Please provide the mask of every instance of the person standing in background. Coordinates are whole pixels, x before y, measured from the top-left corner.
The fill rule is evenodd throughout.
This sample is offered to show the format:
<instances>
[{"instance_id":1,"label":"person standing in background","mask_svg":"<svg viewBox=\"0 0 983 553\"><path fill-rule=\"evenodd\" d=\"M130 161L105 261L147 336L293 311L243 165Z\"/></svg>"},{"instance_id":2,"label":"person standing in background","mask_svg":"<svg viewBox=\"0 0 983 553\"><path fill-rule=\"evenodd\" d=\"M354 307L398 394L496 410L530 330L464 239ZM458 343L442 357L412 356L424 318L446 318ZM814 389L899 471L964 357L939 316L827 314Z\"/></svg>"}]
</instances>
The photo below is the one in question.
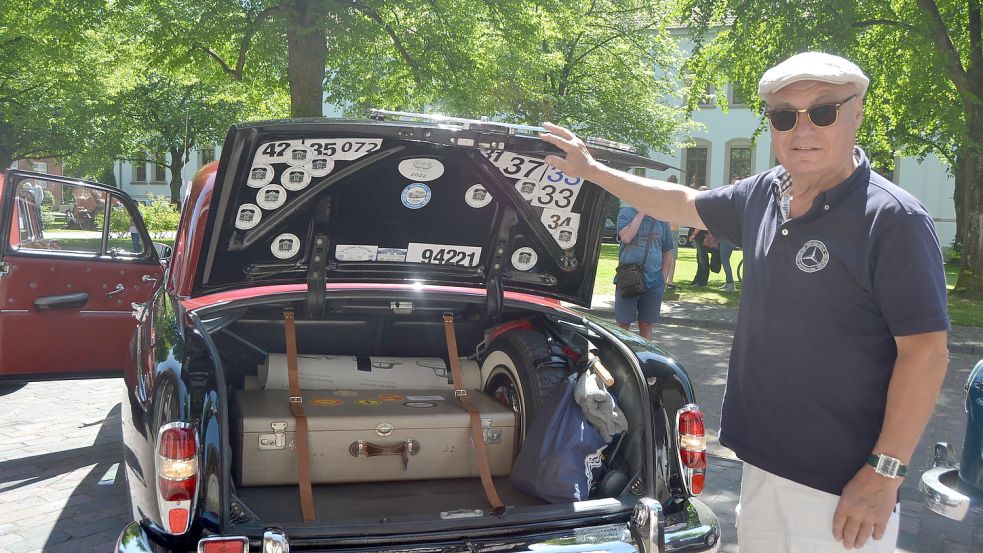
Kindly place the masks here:
<instances>
[{"instance_id":1,"label":"person standing in background","mask_svg":"<svg viewBox=\"0 0 983 553\"><path fill-rule=\"evenodd\" d=\"M663 270L671 261L674 248L668 223L646 216L632 207L623 203L618 215L619 257L619 264L632 263L644 264L643 270L646 292L642 295L626 298L619 293L615 293L615 319L618 326L625 329L629 328L637 320L640 336L651 340L653 324L659 322L663 297L665 290L665 280Z\"/></svg>"}]
</instances>

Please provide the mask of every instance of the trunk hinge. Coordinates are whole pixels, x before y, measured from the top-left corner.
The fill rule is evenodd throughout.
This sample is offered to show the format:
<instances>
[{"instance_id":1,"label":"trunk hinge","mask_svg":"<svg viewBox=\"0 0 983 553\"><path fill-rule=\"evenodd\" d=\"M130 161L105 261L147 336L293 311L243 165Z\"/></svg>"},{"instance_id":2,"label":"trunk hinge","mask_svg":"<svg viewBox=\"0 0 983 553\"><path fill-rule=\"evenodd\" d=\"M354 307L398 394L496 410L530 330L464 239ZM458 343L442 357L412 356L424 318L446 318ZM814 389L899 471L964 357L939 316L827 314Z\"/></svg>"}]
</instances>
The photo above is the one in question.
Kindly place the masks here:
<instances>
[{"instance_id":1,"label":"trunk hinge","mask_svg":"<svg viewBox=\"0 0 983 553\"><path fill-rule=\"evenodd\" d=\"M307 295L307 313L309 319L316 319L323 311L325 299L327 244L327 236L323 234L316 234L314 241L314 245L308 270L307 279L308 290Z\"/></svg>"},{"instance_id":2,"label":"trunk hinge","mask_svg":"<svg viewBox=\"0 0 983 553\"><path fill-rule=\"evenodd\" d=\"M504 287L502 283L502 276L506 268L506 257L513 230L518 222L518 215L514 209L506 209L502 215L502 219L497 226L498 230L491 256L486 277L486 318L493 323L500 321L503 308L504 298Z\"/></svg>"},{"instance_id":3,"label":"trunk hinge","mask_svg":"<svg viewBox=\"0 0 983 553\"><path fill-rule=\"evenodd\" d=\"M9 274L10 268L9 263L5 262L0 262L0 278L7 276Z\"/></svg>"}]
</instances>

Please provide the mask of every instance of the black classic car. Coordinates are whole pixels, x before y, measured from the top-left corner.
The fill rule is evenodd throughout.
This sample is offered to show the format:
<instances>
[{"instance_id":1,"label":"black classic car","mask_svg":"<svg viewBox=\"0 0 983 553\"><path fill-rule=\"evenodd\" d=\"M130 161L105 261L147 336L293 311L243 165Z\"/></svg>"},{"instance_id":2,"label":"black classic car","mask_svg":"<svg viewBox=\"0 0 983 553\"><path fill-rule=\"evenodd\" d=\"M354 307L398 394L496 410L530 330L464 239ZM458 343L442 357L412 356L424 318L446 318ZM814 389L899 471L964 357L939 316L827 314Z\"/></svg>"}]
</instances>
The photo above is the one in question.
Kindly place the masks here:
<instances>
[{"instance_id":1,"label":"black classic car","mask_svg":"<svg viewBox=\"0 0 983 553\"><path fill-rule=\"evenodd\" d=\"M20 324L49 324L78 337L77 352L106 350L99 359L79 353L66 367L56 357L30 357L37 347L3 333L2 378L41 378L122 372L126 392L122 410L125 474L135 520L119 536L119 552L334 551L717 551L718 519L699 499L706 472L706 440L702 416L686 373L670 355L635 335L560 305L562 301L589 307L601 240L606 192L591 183L568 177L542 161L556 149L538 139L534 128L467 120L411 121L378 111L374 120L300 120L243 124L230 129L220 161L205 166L193 180L165 272L132 201L118 190L64 178L8 171L3 182L2 333ZM97 198L93 229L47 233L58 242L44 247L22 244L10 234L18 216L10 199L30 181L57 187L81 187ZM602 435L583 419L592 409L575 407L564 396L576 383L575 395L612 401L600 410L623 424L570 462L571 452ZM595 156L617 167L665 167L607 142L591 146ZM550 441L559 427L577 430L572 437Z\"/></svg>"}]
</instances>

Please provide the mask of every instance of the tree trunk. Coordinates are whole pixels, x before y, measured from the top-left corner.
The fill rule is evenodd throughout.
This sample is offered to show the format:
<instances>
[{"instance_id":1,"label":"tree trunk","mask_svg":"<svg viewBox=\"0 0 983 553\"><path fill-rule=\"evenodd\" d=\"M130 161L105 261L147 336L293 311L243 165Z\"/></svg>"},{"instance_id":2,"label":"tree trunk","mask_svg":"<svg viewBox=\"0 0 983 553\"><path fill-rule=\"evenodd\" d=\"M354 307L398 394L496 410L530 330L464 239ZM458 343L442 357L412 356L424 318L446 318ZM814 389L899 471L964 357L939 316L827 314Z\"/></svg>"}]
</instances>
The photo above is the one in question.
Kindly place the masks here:
<instances>
[{"instance_id":1,"label":"tree trunk","mask_svg":"<svg viewBox=\"0 0 983 553\"><path fill-rule=\"evenodd\" d=\"M184 154L173 148L170 152L171 158L171 166L170 164L171 176L169 185L170 191L170 202L179 206L181 201L181 188L183 183L182 174L185 163Z\"/></svg>"},{"instance_id":2,"label":"tree trunk","mask_svg":"<svg viewBox=\"0 0 983 553\"><path fill-rule=\"evenodd\" d=\"M321 117L323 113L323 101L327 46L325 31L322 20L312 0L293 0L287 25L288 59L288 77L291 101L291 117Z\"/></svg>"},{"instance_id":3,"label":"tree trunk","mask_svg":"<svg viewBox=\"0 0 983 553\"><path fill-rule=\"evenodd\" d=\"M983 145L983 109L971 105L967 110L967 121L969 140L964 153L959 156L960 164L957 174L961 173L963 178L962 207L964 216L961 227L962 261L958 281L955 288L956 294L968 298L983 298Z\"/></svg>"},{"instance_id":4,"label":"tree trunk","mask_svg":"<svg viewBox=\"0 0 983 553\"><path fill-rule=\"evenodd\" d=\"M4 170L5 168L9 168L12 164L14 160L11 153L4 150L0 150L0 171Z\"/></svg>"}]
</instances>

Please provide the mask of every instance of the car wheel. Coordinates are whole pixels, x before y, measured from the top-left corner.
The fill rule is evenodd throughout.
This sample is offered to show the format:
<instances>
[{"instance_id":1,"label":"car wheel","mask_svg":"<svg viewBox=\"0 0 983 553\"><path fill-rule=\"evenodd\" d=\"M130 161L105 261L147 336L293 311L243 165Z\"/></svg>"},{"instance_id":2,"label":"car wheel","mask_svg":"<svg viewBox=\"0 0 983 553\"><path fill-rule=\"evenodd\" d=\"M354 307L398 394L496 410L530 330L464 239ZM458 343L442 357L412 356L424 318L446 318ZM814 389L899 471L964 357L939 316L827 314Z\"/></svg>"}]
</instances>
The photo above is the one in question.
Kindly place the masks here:
<instances>
[{"instance_id":1,"label":"car wheel","mask_svg":"<svg viewBox=\"0 0 983 553\"><path fill-rule=\"evenodd\" d=\"M677 242L678 246L683 247L687 246L688 243L686 235L680 233L677 239Z\"/></svg>"},{"instance_id":2,"label":"car wheel","mask_svg":"<svg viewBox=\"0 0 983 553\"><path fill-rule=\"evenodd\" d=\"M552 391L567 375L566 367L551 362L551 357L547 341L539 332L528 330L516 330L507 333L498 338L489 348L481 369L483 380L482 390L501 403L511 408L516 415L517 435L520 441L544 401Z\"/></svg>"}]
</instances>

